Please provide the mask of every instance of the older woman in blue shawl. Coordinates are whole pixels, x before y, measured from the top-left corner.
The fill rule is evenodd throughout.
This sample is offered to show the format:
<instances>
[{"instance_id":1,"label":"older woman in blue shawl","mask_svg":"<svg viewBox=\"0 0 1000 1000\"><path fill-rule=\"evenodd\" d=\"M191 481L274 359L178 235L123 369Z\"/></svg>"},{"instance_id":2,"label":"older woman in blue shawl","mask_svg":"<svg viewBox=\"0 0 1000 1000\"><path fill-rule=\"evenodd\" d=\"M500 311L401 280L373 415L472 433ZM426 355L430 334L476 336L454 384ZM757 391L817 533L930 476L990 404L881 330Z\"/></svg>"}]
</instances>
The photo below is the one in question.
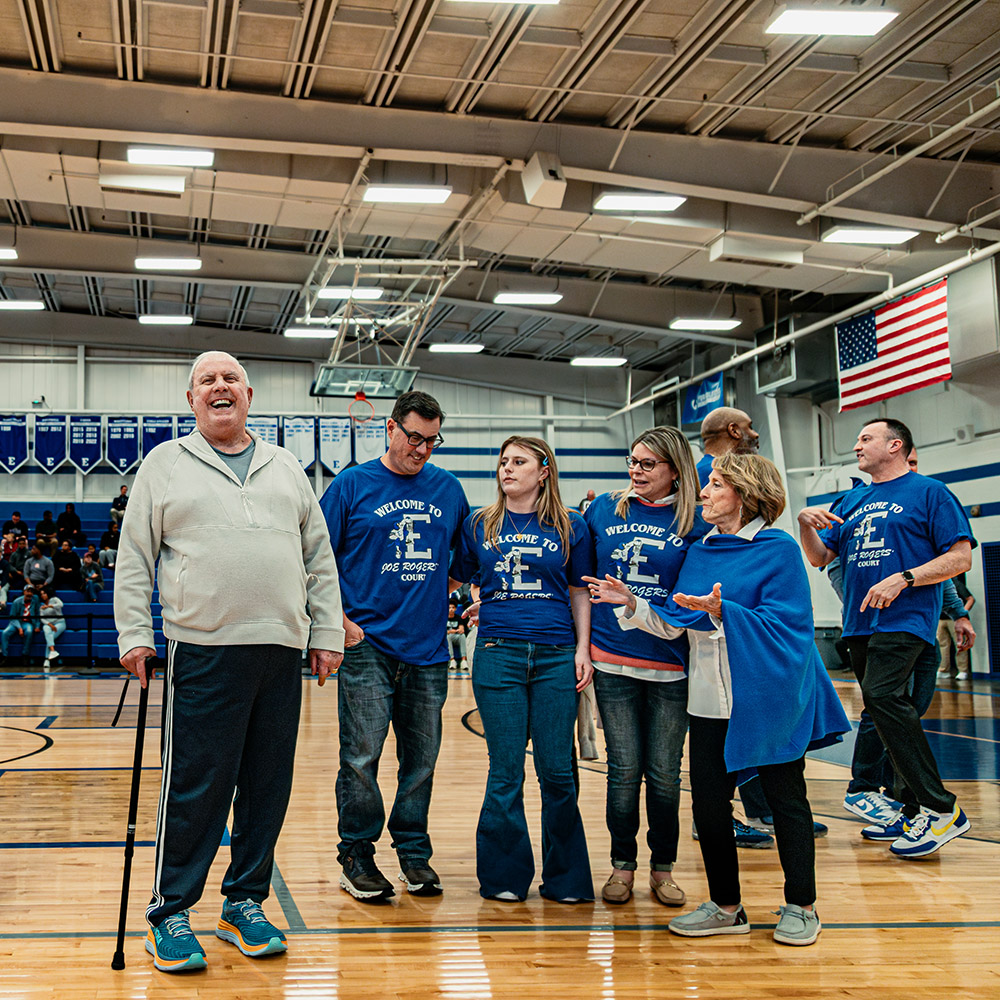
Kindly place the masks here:
<instances>
[{"instance_id":1,"label":"older woman in blue shawl","mask_svg":"<svg viewBox=\"0 0 1000 1000\"><path fill-rule=\"evenodd\" d=\"M741 900L737 851L732 832L732 798L736 784L757 772L774 811L775 835L785 879L785 901L773 938L783 944L810 945L822 929L815 905L815 856L812 820L804 776L805 752L837 742L851 727L816 650L808 580L797 543L789 534L771 526L786 506L783 486L775 465L760 456L729 454L716 459L710 479L701 494L703 518L714 528L689 550L670 599L663 605L650 605L614 578L589 578L592 600L623 605L616 611L622 628L638 628L670 638L686 630L691 646L689 666L690 770L693 812L709 885L710 901L670 922L669 930L685 937L749 933L750 925Z\"/></svg>"}]
</instances>

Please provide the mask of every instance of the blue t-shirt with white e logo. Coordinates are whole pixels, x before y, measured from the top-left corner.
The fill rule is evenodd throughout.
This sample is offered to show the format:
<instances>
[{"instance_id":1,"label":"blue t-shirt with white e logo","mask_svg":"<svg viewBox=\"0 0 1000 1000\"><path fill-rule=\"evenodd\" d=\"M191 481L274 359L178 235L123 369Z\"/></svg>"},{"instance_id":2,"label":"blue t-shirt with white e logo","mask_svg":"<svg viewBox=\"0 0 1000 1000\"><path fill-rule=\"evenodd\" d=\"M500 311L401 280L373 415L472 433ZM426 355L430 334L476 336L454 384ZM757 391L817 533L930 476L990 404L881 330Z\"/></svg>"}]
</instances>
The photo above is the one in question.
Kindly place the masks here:
<instances>
[{"instance_id":1,"label":"blue t-shirt with white e logo","mask_svg":"<svg viewBox=\"0 0 1000 1000\"><path fill-rule=\"evenodd\" d=\"M452 576L463 581L472 581L478 572L480 586L479 643L486 637L516 639L553 645L569 645L576 641L569 601L569 586L585 587L582 576L591 573L589 534L581 515L569 511L571 533L568 560L558 532L552 525L540 526L537 514L512 514L507 512L495 545L484 541L483 521L471 515L465 521L452 569Z\"/></svg>"},{"instance_id":2,"label":"blue t-shirt with white e logo","mask_svg":"<svg viewBox=\"0 0 1000 1000\"><path fill-rule=\"evenodd\" d=\"M445 662L448 658L446 635L449 557L470 508L461 485L455 475L428 463L414 476L398 475L377 459L341 471L319 501L328 526L339 573L344 614L365 631L366 639L378 650L401 661L419 666Z\"/></svg>"},{"instance_id":3,"label":"blue t-shirt with white e logo","mask_svg":"<svg viewBox=\"0 0 1000 1000\"><path fill-rule=\"evenodd\" d=\"M603 494L592 503L584 517L593 535L595 575L602 579L607 573L621 581L636 595L654 604L663 604L672 592L687 549L710 529L697 511L691 531L683 537L676 534L674 504L651 504L631 497L627 518L619 517L616 512L618 498L611 494ZM688 642L685 635L673 640L666 640L636 629L625 631L619 626L612 604L595 604L591 610L592 655L595 659L627 662L652 668L682 667L687 665Z\"/></svg>"},{"instance_id":4,"label":"blue t-shirt with white e logo","mask_svg":"<svg viewBox=\"0 0 1000 1000\"><path fill-rule=\"evenodd\" d=\"M910 471L892 480L857 487L838 499L835 511L845 522L818 533L826 546L840 556L844 575L843 636L870 635L875 633L906 632L932 644L935 640L942 602L943 584L907 587L887 608L858 610L870 588L892 574L917 567L948 551L958 541L969 540L976 545L966 513L955 495L939 481Z\"/></svg>"}]
</instances>

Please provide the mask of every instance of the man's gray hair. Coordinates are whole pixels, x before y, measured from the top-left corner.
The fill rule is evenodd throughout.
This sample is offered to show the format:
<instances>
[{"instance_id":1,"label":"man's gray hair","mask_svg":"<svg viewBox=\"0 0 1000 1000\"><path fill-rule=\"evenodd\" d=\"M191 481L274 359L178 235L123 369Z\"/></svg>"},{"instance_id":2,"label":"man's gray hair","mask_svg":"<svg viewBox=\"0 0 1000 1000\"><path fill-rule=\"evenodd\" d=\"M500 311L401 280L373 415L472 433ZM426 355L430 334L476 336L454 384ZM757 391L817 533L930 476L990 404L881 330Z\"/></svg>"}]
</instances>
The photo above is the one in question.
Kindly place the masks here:
<instances>
[{"instance_id":1,"label":"man's gray hair","mask_svg":"<svg viewBox=\"0 0 1000 1000\"><path fill-rule=\"evenodd\" d=\"M249 385L249 380L247 372L243 365L234 357L227 352L215 350L210 350L202 353L194 359L189 374L188 390L193 390L194 386L194 374L199 364L207 357L214 354L223 354L233 359L242 374L245 384Z\"/></svg>"}]
</instances>

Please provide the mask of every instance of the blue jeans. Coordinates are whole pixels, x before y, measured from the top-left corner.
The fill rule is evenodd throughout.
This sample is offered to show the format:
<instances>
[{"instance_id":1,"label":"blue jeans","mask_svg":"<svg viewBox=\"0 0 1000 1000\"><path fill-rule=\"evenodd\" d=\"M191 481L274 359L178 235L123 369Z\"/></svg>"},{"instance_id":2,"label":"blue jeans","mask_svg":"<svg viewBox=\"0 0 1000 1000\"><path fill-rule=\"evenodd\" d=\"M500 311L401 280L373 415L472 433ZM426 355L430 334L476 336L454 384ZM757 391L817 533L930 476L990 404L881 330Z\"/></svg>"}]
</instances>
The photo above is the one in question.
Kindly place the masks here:
<instances>
[{"instance_id":1,"label":"blue jeans","mask_svg":"<svg viewBox=\"0 0 1000 1000\"><path fill-rule=\"evenodd\" d=\"M887 752L868 711L864 709L860 716L852 762L852 778L847 790L849 794L870 791L879 792L883 787L889 795L894 795L895 773ZM924 715L932 702L936 685L936 671L941 658L940 648L930 645L920 654L914 665L910 685L909 697L919 718Z\"/></svg>"},{"instance_id":2,"label":"blue jeans","mask_svg":"<svg viewBox=\"0 0 1000 1000\"><path fill-rule=\"evenodd\" d=\"M615 868L634 871L637 867L637 843L640 791L644 778L648 844L653 870L669 870L676 860L679 835L680 768L688 722L686 707L688 686L686 679L662 682L639 679L596 669L594 676L594 686L607 744L608 770L606 820L611 837L611 860Z\"/></svg>"},{"instance_id":3,"label":"blue jeans","mask_svg":"<svg viewBox=\"0 0 1000 1000\"><path fill-rule=\"evenodd\" d=\"M447 662L419 667L391 657L365 641L348 649L338 675L338 705L340 736L340 766L336 783L340 862L351 856L372 856L385 824L384 804L377 780L380 759L390 723L395 736L398 765L396 795L388 823L393 845L401 861L429 860L432 852L427 826L434 771L442 735L441 711L447 694Z\"/></svg>"},{"instance_id":4,"label":"blue jeans","mask_svg":"<svg viewBox=\"0 0 1000 1000\"><path fill-rule=\"evenodd\" d=\"M34 629L33 625L29 622L22 622L18 623L12 622L5 627L0 638L0 647L2 647L2 654L6 657L8 653L10 639L12 635L16 635L19 627L23 629L23 648L22 655L26 658L28 657Z\"/></svg>"},{"instance_id":5,"label":"blue jeans","mask_svg":"<svg viewBox=\"0 0 1000 1000\"><path fill-rule=\"evenodd\" d=\"M103 588L103 583L99 584L89 580L84 582L82 592L86 600L92 603L97 601Z\"/></svg>"},{"instance_id":6,"label":"blue jeans","mask_svg":"<svg viewBox=\"0 0 1000 1000\"><path fill-rule=\"evenodd\" d=\"M477 641L473 688L489 750L490 768L477 831L477 871L481 895L487 898L506 891L526 898L536 869L525 816L523 795L525 750L529 737L532 743L534 765L541 792L543 837L541 894L549 898L593 900L594 893L586 841L573 775L573 735L578 711L573 645L558 646L480 635Z\"/></svg>"}]
</instances>

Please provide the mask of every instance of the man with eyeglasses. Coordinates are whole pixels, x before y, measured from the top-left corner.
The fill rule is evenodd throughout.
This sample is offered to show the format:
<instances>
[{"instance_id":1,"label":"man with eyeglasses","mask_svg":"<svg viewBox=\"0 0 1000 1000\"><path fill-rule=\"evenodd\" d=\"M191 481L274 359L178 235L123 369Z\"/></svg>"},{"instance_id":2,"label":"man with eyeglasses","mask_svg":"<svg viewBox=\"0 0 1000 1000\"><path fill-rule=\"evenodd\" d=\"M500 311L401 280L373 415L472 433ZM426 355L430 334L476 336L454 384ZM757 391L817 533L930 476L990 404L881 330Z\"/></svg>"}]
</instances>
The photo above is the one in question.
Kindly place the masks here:
<instances>
[{"instance_id":1,"label":"man with eyeglasses","mask_svg":"<svg viewBox=\"0 0 1000 1000\"><path fill-rule=\"evenodd\" d=\"M393 887L374 863L375 846L386 824L382 795L378 785L378 765L390 724L394 731L398 763L396 795L387 825L399 860L399 878L414 895L437 895L442 886L430 863L432 851L427 825L434 769L441 741L441 712L447 692L449 656L447 642L448 595L456 586L448 578L449 556L470 507L457 477L427 461L443 441L439 432L444 415L438 402L425 392L411 391L399 397L387 422L389 442L385 455L339 473L320 501L340 571L346 635L345 659L338 678L340 765L336 785L341 887L361 901L375 902L394 895Z\"/></svg>"}]
</instances>

